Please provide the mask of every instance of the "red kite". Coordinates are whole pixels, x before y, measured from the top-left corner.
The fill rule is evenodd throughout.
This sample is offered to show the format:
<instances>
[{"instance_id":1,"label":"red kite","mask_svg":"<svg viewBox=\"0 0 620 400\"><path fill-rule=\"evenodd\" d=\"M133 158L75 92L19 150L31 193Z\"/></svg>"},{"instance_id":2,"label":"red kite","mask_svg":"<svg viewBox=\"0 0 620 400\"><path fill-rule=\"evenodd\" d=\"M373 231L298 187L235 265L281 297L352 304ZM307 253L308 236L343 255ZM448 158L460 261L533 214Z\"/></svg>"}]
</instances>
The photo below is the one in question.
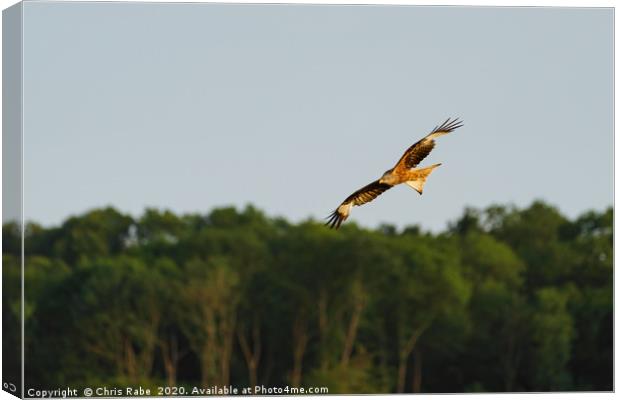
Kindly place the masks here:
<instances>
[{"instance_id":1,"label":"red kite","mask_svg":"<svg viewBox=\"0 0 620 400\"><path fill-rule=\"evenodd\" d=\"M385 172L381 178L356 191L344 200L340 205L328 218L326 225L338 229L343 221L347 219L350 213L352 206L360 206L371 201L384 192L394 186L399 184L404 183L413 188L421 195L427 178L434 169L442 164L438 163L428 167L416 169L415 167L431 152L435 145L434 139L449 133L464 125L457 119L452 121L448 119L442 124L436 127L426 136L408 148L393 168Z\"/></svg>"}]
</instances>

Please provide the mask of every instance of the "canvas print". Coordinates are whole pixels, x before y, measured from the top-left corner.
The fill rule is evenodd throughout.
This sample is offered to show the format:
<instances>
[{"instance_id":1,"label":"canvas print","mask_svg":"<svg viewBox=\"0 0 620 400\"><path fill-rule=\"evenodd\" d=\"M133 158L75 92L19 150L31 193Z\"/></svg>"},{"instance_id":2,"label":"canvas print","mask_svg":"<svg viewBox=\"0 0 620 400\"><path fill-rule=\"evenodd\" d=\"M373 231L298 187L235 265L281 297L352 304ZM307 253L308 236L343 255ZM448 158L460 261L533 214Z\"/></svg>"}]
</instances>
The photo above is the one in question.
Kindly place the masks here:
<instances>
[{"instance_id":1,"label":"canvas print","mask_svg":"<svg viewBox=\"0 0 620 400\"><path fill-rule=\"evenodd\" d=\"M2 246L3 390L18 397L89 397L346 394L613 391L613 9L573 7L434 7L430 6L23 1L3 11L3 235Z\"/></svg>"}]
</instances>

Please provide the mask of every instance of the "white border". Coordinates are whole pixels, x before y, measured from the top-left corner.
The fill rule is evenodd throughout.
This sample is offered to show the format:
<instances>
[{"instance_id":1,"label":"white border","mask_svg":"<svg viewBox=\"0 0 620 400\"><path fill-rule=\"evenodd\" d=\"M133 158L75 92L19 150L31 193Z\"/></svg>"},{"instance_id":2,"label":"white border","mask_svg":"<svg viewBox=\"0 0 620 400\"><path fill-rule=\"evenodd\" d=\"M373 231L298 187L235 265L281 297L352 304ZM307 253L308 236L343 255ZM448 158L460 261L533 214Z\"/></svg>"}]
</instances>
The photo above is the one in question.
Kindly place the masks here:
<instances>
[{"instance_id":1,"label":"white border","mask_svg":"<svg viewBox=\"0 0 620 400\"><path fill-rule=\"evenodd\" d=\"M601 7L616 7L617 0L592 0L588 1L580 0L569 1L563 0L531 0L527 1L507 0L502 1L484 0L471 1L463 0L428 0L424 1L406 0L377 0L373 1L365 0L343 0L339 1L327 0L301 1L302 0L280 1L240 0L236 1L221 0L199 1L177 0L68 0L29 0L39 2L139 2L154 3L158 2L167 3L226 3L275 4L344 4L356 5L363 4L388 5L409 5L432 6L469 6L510 7L564 7L575 8L584 7L588 8ZM4 9L19 2L15 0L0 0L0 7Z\"/></svg>"},{"instance_id":2,"label":"white border","mask_svg":"<svg viewBox=\"0 0 620 400\"><path fill-rule=\"evenodd\" d=\"M301 1L297 0L285 1L269 1L247 0L227 1L223 0L209 1L153 0L134 0L132 2L200 3L216 3L283 4L350 4L407 5L442 6L471 6L534 7L585 7L589 8L600 7L616 7L617 1L613 0L592 0L588 1L580 0L567 1L563 0L534 0L524 1L506 0L502 1L484 0L471 1L459 0L438 1L434 0L419 1L405 0L380 0L370 1L358 0L354 1L350 0L333 1L327 0ZM492 394L450 395L449 399L487 399L495 397L510 400L543 396L547 399L591 399L614 398L616 394L610 393L553 393L551 394ZM616 53L616 48L618 41L618 33L614 28L614 138L615 140L615 116L618 112L615 96L618 88L615 76L617 72ZM618 353L616 344L618 337L618 327L614 312L614 386L618 382L619 374L615 364ZM614 140L614 206L615 208L617 167L615 160L615 155L618 149L618 143ZM0 8L3 10L19 2L15 0L0 0ZM415 398L423 400L436 398L443 395L416 395ZM616 303L615 288L619 281L618 275L614 273L614 311ZM0 391L0 400L16 398L7 393ZM354 396L320 396L321 399L328 398L346 398ZM614 213L614 232L618 232L619 225ZM2 40L2 22L0 17L0 44ZM614 249L617 248L617 234L614 238ZM64 0L82 2L99 0ZM0 51L0 77L1 75L2 56ZM617 255L614 250L614 265L616 265ZM0 100L0 121L2 116L1 98ZM319 396L304 396L304 398L319 398ZM2 366L0 357L0 376L2 376ZM108 0L105 2L121 2L116 0ZM58 0L38 0L48 2ZM1 336L1 318L0 320L0 340ZM1 156L1 140L0 142L0 160ZM2 167L0 161L0 177ZM382 395L372 397L387 397ZM2 193L0 188L0 198ZM0 90L2 86L0 81Z\"/></svg>"}]
</instances>

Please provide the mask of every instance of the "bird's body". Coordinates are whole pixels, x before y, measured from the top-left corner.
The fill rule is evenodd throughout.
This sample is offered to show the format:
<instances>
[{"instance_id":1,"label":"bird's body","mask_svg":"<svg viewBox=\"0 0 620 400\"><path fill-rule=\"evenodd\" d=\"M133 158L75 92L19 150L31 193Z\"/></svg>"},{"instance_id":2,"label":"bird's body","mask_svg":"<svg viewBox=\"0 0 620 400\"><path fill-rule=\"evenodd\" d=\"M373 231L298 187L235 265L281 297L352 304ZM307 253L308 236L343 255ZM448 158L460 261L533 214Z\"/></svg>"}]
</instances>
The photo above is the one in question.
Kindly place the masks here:
<instances>
[{"instance_id":1,"label":"bird's body","mask_svg":"<svg viewBox=\"0 0 620 400\"><path fill-rule=\"evenodd\" d=\"M351 211L352 206L359 206L371 201L384 192L394 186L399 184L404 183L416 190L420 194L422 194L424 185L428 177L433 170L442 164L435 164L431 166L423 168L415 168L432 150L435 145L434 139L449 133L463 125L458 119L451 121L448 118L444 123L437 127L426 136L408 148L393 168L385 172L381 178L369 184L355 192L345 199L335 211L328 217L328 221L326 225L336 229L340 227L341 223L347 219Z\"/></svg>"}]
</instances>

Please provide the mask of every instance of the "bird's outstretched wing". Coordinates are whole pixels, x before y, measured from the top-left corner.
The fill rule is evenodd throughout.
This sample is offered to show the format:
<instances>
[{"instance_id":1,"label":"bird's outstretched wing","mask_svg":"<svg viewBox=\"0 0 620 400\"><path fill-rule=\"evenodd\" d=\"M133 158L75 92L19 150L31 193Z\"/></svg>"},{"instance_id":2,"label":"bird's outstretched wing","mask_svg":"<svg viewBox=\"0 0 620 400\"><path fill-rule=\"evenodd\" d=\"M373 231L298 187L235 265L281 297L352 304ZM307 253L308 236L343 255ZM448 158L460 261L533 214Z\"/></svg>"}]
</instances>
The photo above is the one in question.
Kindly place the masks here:
<instances>
[{"instance_id":1,"label":"bird's outstretched wing","mask_svg":"<svg viewBox=\"0 0 620 400\"><path fill-rule=\"evenodd\" d=\"M457 118L453 120L448 119L440 125L435 127L430 133L407 149L394 168L394 170L407 170L415 167L432 151L435 145L434 139L451 132L456 129L463 126L463 123Z\"/></svg>"},{"instance_id":2,"label":"bird's outstretched wing","mask_svg":"<svg viewBox=\"0 0 620 400\"><path fill-rule=\"evenodd\" d=\"M355 192L345 199L341 204L333 213L328 216L328 220L325 225L338 229L343 221L346 220L349 215L352 206L359 206L371 201L384 192L392 187L390 184L380 183L378 179L360 189Z\"/></svg>"}]
</instances>

